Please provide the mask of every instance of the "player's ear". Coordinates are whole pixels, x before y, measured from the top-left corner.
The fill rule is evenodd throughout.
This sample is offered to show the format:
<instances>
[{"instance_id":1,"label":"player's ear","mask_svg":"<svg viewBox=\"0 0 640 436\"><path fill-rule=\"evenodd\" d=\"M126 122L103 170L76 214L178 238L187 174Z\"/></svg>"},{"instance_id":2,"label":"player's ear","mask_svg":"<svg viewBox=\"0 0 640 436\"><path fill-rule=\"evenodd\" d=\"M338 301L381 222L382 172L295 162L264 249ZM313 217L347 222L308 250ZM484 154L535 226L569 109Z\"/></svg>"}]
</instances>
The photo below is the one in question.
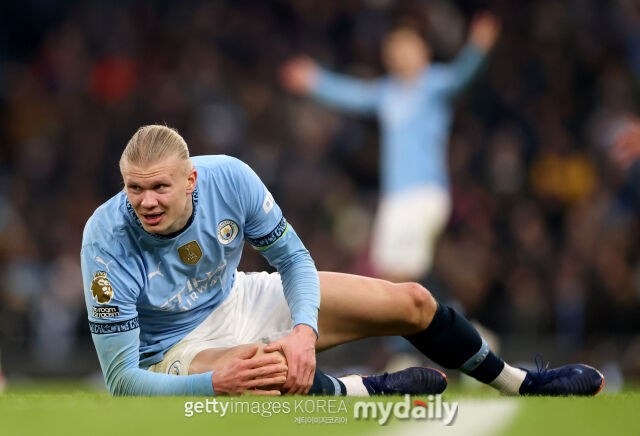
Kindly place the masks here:
<instances>
[{"instance_id":1,"label":"player's ear","mask_svg":"<svg viewBox=\"0 0 640 436\"><path fill-rule=\"evenodd\" d=\"M187 193L188 195L192 194L195 189L196 185L197 177L197 173L196 169L192 167L189 171L187 186Z\"/></svg>"}]
</instances>

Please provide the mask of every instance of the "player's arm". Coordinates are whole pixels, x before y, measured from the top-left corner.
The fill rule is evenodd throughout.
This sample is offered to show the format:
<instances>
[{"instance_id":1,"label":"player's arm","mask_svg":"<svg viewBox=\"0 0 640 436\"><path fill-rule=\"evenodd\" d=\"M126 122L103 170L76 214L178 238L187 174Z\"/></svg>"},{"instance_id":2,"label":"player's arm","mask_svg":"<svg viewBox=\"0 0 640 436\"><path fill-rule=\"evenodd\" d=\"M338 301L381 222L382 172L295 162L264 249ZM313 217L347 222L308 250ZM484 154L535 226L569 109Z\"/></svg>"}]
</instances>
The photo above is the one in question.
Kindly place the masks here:
<instances>
[{"instance_id":1,"label":"player's arm","mask_svg":"<svg viewBox=\"0 0 640 436\"><path fill-rule=\"evenodd\" d=\"M81 264L90 329L108 390L113 395L213 395L212 373L182 377L153 373L139 368L139 324L136 307L137 287L135 278L131 273L131 267L127 268L119 262L122 257L113 255L101 248L98 243L85 243L81 252ZM85 238L91 239L93 233L90 224L85 231Z\"/></svg>"},{"instance_id":2,"label":"player's arm","mask_svg":"<svg viewBox=\"0 0 640 436\"><path fill-rule=\"evenodd\" d=\"M253 238L247 237L247 241L265 257L271 265L277 269L282 279L285 297L290 308L294 326L301 325L308 326L317 338L317 324L320 299L318 274L315 265L309 253L291 225L282 217L277 225L271 232L260 238Z\"/></svg>"},{"instance_id":3,"label":"player's arm","mask_svg":"<svg viewBox=\"0 0 640 436\"><path fill-rule=\"evenodd\" d=\"M280 360L274 356L256 357L257 347L248 350L230 360L220 371L184 376L151 372L138 368L139 358L139 328L132 328L129 330L116 333L92 333L92 335L109 392L115 396L172 396L176 395L189 396L201 396L242 394L249 391L257 395L281 395L277 390L260 390L275 383L269 372L280 368Z\"/></svg>"},{"instance_id":4,"label":"player's arm","mask_svg":"<svg viewBox=\"0 0 640 436\"><path fill-rule=\"evenodd\" d=\"M280 69L280 80L285 89L295 94L302 95L309 95L326 105L340 109L367 115L375 113L380 97L380 82L376 80L364 80L331 72L322 68L309 57L297 57L287 61Z\"/></svg>"},{"instance_id":5,"label":"player's arm","mask_svg":"<svg viewBox=\"0 0 640 436\"><path fill-rule=\"evenodd\" d=\"M317 338L318 311L320 302L320 288L318 274L311 256L292 227L283 216L280 209L256 174L246 165L238 161L238 172L241 182L243 201L246 219L244 231L246 240L258 250L281 275L285 297L289 306L294 326L292 333L286 337L267 346L266 352L281 350L286 356L288 367L287 381L283 387L284 392L302 394L307 393L312 384L315 367L315 345Z\"/></svg>"},{"instance_id":6,"label":"player's arm","mask_svg":"<svg viewBox=\"0 0 640 436\"><path fill-rule=\"evenodd\" d=\"M306 394L313 383L313 377L315 369L315 347L318 335L317 323L320 300L320 290L318 274L314 263L308 251L292 227L283 218L281 222L285 227L285 232L272 243L266 246L256 246L269 263L277 269L281 276L285 298L289 306L294 325L292 333L286 337L270 344L265 348L265 352L282 351L286 356L289 369L287 379L283 387L284 391L291 394Z\"/></svg>"},{"instance_id":7,"label":"player's arm","mask_svg":"<svg viewBox=\"0 0 640 436\"><path fill-rule=\"evenodd\" d=\"M455 94L459 92L470 82L480 69L486 56L494 46L500 31L500 22L498 18L489 12L483 12L476 15L473 19L470 29L468 41L454 60L450 63L446 69L447 76L445 82L445 90L450 94Z\"/></svg>"},{"instance_id":8,"label":"player's arm","mask_svg":"<svg viewBox=\"0 0 640 436\"><path fill-rule=\"evenodd\" d=\"M139 368L140 331L135 302L137 293L133 291L135 279L128 276L128 270L119 263L118 256L114 257L90 244L83 247L81 259L86 302L89 314L89 325L107 387L111 394L117 396L195 395L238 394L253 389L267 386L272 382L268 379L257 377L265 374L265 369L273 368L274 372L278 367L278 360L273 356L254 357L255 352L239 355L219 371L185 376L155 373ZM258 394L280 395L278 391L257 391Z\"/></svg>"},{"instance_id":9,"label":"player's arm","mask_svg":"<svg viewBox=\"0 0 640 436\"><path fill-rule=\"evenodd\" d=\"M170 395L214 395L212 380L212 372L187 376L183 376L155 373L138 368L139 358L139 327L131 328L126 331L115 333L94 333L99 327L92 326L92 336L97 352L108 390L113 396L147 396ZM128 322L130 327L138 323L135 319ZM112 328L115 324L105 324L102 328Z\"/></svg>"}]
</instances>

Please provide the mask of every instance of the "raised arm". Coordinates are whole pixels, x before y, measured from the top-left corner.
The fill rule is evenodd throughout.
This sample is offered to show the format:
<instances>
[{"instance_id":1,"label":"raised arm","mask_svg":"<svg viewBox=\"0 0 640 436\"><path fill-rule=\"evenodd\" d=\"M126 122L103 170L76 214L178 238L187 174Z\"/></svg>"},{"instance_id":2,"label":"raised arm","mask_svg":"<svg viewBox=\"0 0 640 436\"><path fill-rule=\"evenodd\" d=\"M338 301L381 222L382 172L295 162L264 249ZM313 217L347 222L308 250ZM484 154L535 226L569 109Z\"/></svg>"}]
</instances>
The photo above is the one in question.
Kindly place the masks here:
<instances>
[{"instance_id":1,"label":"raised arm","mask_svg":"<svg viewBox=\"0 0 640 436\"><path fill-rule=\"evenodd\" d=\"M445 91L450 94L457 94L469 83L480 69L486 56L494 46L500 31L501 25L499 19L494 15L488 12L483 12L476 15L473 19L470 29L468 41L458 55L446 68L446 76L444 84Z\"/></svg>"},{"instance_id":2,"label":"raised arm","mask_svg":"<svg viewBox=\"0 0 640 436\"><path fill-rule=\"evenodd\" d=\"M318 64L309 57L295 57L284 63L280 71L280 80L284 88L297 95L310 95L315 99L329 106L348 111L368 115L375 113L380 97L380 81L359 79L330 72L318 66Z\"/></svg>"}]
</instances>

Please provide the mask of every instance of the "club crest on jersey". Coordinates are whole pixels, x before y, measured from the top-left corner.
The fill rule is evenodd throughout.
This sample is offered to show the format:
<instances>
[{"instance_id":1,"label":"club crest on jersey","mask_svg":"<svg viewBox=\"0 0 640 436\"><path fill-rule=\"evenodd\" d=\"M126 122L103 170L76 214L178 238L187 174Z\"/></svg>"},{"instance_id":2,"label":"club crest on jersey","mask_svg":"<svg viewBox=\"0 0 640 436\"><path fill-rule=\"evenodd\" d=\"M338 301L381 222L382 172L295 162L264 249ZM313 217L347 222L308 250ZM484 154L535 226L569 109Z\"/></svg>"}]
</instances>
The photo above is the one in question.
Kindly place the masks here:
<instances>
[{"instance_id":1,"label":"club crest on jersey","mask_svg":"<svg viewBox=\"0 0 640 436\"><path fill-rule=\"evenodd\" d=\"M94 277L91 284L91 289L93 297L99 304L103 304L108 303L113 299L114 292L110 283L107 277L107 273L103 271L99 271L94 273Z\"/></svg>"},{"instance_id":2,"label":"club crest on jersey","mask_svg":"<svg viewBox=\"0 0 640 436\"><path fill-rule=\"evenodd\" d=\"M198 263L202 256L202 251L198 243L195 240L183 245L178 248L178 252L181 259L183 263L190 265L194 265Z\"/></svg>"},{"instance_id":3,"label":"club crest on jersey","mask_svg":"<svg viewBox=\"0 0 640 436\"><path fill-rule=\"evenodd\" d=\"M219 242L224 245L231 243L236 237L238 233L238 225L234 221L230 220L222 220L218 225L217 237Z\"/></svg>"}]
</instances>

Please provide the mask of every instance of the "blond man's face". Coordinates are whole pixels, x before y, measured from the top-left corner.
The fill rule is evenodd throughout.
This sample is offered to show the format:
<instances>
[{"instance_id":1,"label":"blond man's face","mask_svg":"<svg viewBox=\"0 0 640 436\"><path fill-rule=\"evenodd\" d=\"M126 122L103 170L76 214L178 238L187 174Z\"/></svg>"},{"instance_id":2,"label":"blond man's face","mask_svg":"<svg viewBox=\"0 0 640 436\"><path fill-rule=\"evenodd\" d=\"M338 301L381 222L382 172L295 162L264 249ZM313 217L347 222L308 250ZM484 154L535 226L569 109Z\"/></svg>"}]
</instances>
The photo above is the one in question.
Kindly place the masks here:
<instances>
[{"instance_id":1,"label":"blond man's face","mask_svg":"<svg viewBox=\"0 0 640 436\"><path fill-rule=\"evenodd\" d=\"M126 162L122 172L127 197L143 227L147 232L165 235L173 233L180 230L185 226L193 211L191 197L196 185L197 174L195 169L188 163L175 157L170 157L145 165L136 165Z\"/></svg>"}]
</instances>

